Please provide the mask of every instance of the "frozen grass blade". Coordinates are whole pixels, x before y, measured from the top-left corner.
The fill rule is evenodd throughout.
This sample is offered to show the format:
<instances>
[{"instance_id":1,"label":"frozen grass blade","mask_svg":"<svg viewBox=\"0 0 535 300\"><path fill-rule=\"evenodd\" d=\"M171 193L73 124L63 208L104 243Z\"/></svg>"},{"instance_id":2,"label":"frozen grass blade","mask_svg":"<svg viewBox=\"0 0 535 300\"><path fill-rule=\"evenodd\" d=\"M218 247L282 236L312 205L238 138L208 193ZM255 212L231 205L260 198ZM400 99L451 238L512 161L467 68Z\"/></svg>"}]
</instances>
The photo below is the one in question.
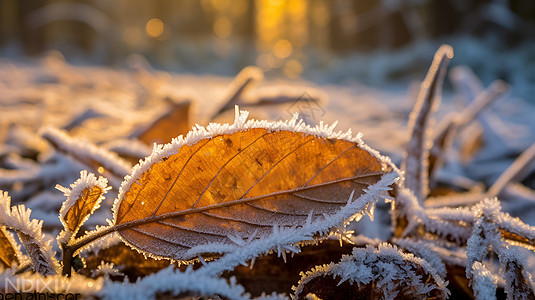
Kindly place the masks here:
<instances>
[{"instance_id":1,"label":"frozen grass blade","mask_svg":"<svg viewBox=\"0 0 535 300\"><path fill-rule=\"evenodd\" d=\"M483 264L479 262L475 262L472 266L471 274L472 286L474 291L474 295L477 300L491 300L496 299L496 295L497 283L498 278L489 271Z\"/></svg>"},{"instance_id":2,"label":"frozen grass blade","mask_svg":"<svg viewBox=\"0 0 535 300\"><path fill-rule=\"evenodd\" d=\"M520 181L525 174L531 168L532 164L535 159L535 142L530 147L521 154L506 171L505 170L489 189L487 193L487 197L491 197L498 196L502 191L508 183L515 179Z\"/></svg>"},{"instance_id":3,"label":"frozen grass blade","mask_svg":"<svg viewBox=\"0 0 535 300\"><path fill-rule=\"evenodd\" d=\"M24 205L11 206L11 199L6 192L0 191L0 226L5 226L15 230L28 255L32 262L32 266L35 271L43 275L49 275L58 274L59 270L59 262L54 258L55 254L52 250L51 244L52 240L42 232L42 221L34 219L30 219L31 209L26 209Z\"/></svg>"},{"instance_id":4,"label":"frozen grass blade","mask_svg":"<svg viewBox=\"0 0 535 300\"><path fill-rule=\"evenodd\" d=\"M407 149L407 153L402 165L402 169L406 173L405 186L412 191L421 205L428 192L428 178L429 156L430 143L429 139L430 133L430 123L432 123L432 116L439 104L442 85L448 63L453 56L453 51L451 47L447 45L443 45L437 51L427 74L420 86L420 90L417 97L417 102L409 120L410 138Z\"/></svg>"},{"instance_id":5,"label":"frozen grass blade","mask_svg":"<svg viewBox=\"0 0 535 300\"><path fill-rule=\"evenodd\" d=\"M508 90L508 85L499 79L490 85L486 90L481 93L459 114L455 116L445 118L437 127L438 129L434 137L429 159L429 175L432 179L436 175L436 172L442 167L445 152L451 147L454 137L458 134L483 111Z\"/></svg>"},{"instance_id":6,"label":"frozen grass blade","mask_svg":"<svg viewBox=\"0 0 535 300\"><path fill-rule=\"evenodd\" d=\"M50 142L56 149L73 157L92 169L96 172L100 166L106 170L103 172L118 178L122 178L131 172L132 166L129 162L123 159L116 154L105 149L88 142L71 137L64 131L51 127L46 127L41 130L41 134L43 138Z\"/></svg>"},{"instance_id":7,"label":"frozen grass blade","mask_svg":"<svg viewBox=\"0 0 535 300\"><path fill-rule=\"evenodd\" d=\"M234 106L239 104L243 97L245 93L249 91L253 87L261 81L263 80L264 75L261 69L253 66L248 66L241 70L236 76L230 84L227 92L221 103L221 107L213 114L210 120L213 120L222 113L227 110L234 108Z\"/></svg>"}]
</instances>

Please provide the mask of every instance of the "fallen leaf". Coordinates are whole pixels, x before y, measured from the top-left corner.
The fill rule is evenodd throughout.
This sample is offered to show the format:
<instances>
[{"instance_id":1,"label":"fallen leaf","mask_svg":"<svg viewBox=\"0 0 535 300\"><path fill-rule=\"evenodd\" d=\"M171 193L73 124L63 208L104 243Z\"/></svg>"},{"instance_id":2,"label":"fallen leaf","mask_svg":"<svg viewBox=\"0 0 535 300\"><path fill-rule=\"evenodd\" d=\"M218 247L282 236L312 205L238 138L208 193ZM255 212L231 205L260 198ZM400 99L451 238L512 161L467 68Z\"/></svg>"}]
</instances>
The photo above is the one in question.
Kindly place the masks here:
<instances>
[{"instance_id":1,"label":"fallen leaf","mask_svg":"<svg viewBox=\"0 0 535 300\"><path fill-rule=\"evenodd\" d=\"M67 228L73 232L79 228L83 223L85 218L90 215L95 208L99 203L99 199L102 194L103 190L97 186L90 189L88 188L83 191L79 199L75 203L67 212L64 219Z\"/></svg>"},{"instance_id":2,"label":"fallen leaf","mask_svg":"<svg viewBox=\"0 0 535 300\"><path fill-rule=\"evenodd\" d=\"M170 154L159 158L149 157L138 169L145 171L132 174L130 186L123 184L123 191L114 205L115 229L126 243L151 256L183 260L193 259L185 253L193 247L205 244L225 244L246 243L247 238L260 237L272 233L274 226L290 227L302 225L307 222L337 211L346 204L353 191L353 200L363 194L366 187L377 182L384 173L381 161L367 150L358 139L351 140L319 137L321 128L314 134L285 130L276 131L271 128L245 128L239 131L219 134L206 138L198 138L195 143L183 142L179 148L171 151L172 144L160 151ZM295 128L307 128L300 123ZM190 141L197 132L188 136Z\"/></svg>"},{"instance_id":3,"label":"fallen leaf","mask_svg":"<svg viewBox=\"0 0 535 300\"><path fill-rule=\"evenodd\" d=\"M165 112L152 123L138 133L136 134L138 139L148 145L152 145L154 143L169 143L175 137L181 134L185 134L189 131L190 127L189 117L191 105L190 101L175 102L169 98L165 100L169 103L169 110Z\"/></svg>"},{"instance_id":4,"label":"fallen leaf","mask_svg":"<svg viewBox=\"0 0 535 300\"><path fill-rule=\"evenodd\" d=\"M107 186L107 180L103 177L98 178L93 174L84 170L80 172L80 178L76 181L68 189L57 184L56 188L64 193L67 198L63 203L61 208L59 217L65 229L60 235L58 239L60 244L67 243L75 236L81 227L94 211L100 207L100 204L104 198L104 194L111 188Z\"/></svg>"},{"instance_id":5,"label":"fallen leaf","mask_svg":"<svg viewBox=\"0 0 535 300\"><path fill-rule=\"evenodd\" d=\"M141 254L122 243L119 243L104 249L99 249L97 253L93 253L85 259L86 267L79 272L89 275L91 270L96 270L98 266L103 263L111 263L115 265L120 272L127 276L129 280L134 281L141 277L157 272L169 266L170 265L169 261L157 260L145 257Z\"/></svg>"},{"instance_id":6,"label":"fallen leaf","mask_svg":"<svg viewBox=\"0 0 535 300\"><path fill-rule=\"evenodd\" d=\"M269 294L273 292L280 293L286 293L300 278L300 273L304 270L308 270L316 265L340 260L342 255L351 253L354 245L345 242L341 247L339 241L327 239L316 245L308 245L302 248L299 254L288 258L287 263L281 263L281 260L277 253L271 253L267 255L257 257L252 264L238 266L232 270L223 274L225 278L235 277L238 284L239 282L252 296L259 297L262 293Z\"/></svg>"}]
</instances>

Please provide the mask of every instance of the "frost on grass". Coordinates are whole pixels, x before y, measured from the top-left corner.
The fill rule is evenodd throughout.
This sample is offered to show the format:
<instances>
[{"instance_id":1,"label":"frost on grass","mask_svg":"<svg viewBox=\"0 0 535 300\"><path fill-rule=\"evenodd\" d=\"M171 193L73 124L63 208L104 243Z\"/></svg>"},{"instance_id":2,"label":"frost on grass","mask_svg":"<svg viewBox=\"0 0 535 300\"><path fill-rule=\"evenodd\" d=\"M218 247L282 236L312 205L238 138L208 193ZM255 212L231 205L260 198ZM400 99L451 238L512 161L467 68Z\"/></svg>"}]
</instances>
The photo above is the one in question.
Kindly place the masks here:
<instances>
[{"instance_id":1,"label":"frost on grass","mask_svg":"<svg viewBox=\"0 0 535 300\"><path fill-rule=\"evenodd\" d=\"M8 227L16 231L19 238L32 262L32 268L37 272L44 275L48 275L57 274L59 270L59 264L54 257L54 253L51 245L52 239L42 232L42 221L34 219L30 219L31 210L24 207L25 205L11 206L11 199L6 192L0 192L0 225Z\"/></svg>"},{"instance_id":2,"label":"frost on grass","mask_svg":"<svg viewBox=\"0 0 535 300\"><path fill-rule=\"evenodd\" d=\"M108 170L115 176L121 178L130 173L131 168L131 164L116 154L105 149L97 146L89 142L81 140L68 136L66 132L52 127L46 127L41 130L41 136L52 144L57 149L79 160L91 168L96 169L101 166L106 170Z\"/></svg>"},{"instance_id":3,"label":"frost on grass","mask_svg":"<svg viewBox=\"0 0 535 300\"><path fill-rule=\"evenodd\" d=\"M471 273L472 282L474 293L475 298L478 300L491 300L496 299L496 294L497 284L498 278L491 273L483 264L479 262L475 262L472 266Z\"/></svg>"},{"instance_id":4,"label":"frost on grass","mask_svg":"<svg viewBox=\"0 0 535 300\"><path fill-rule=\"evenodd\" d=\"M177 296L183 294L198 296L209 296L218 295L230 299L242 300L251 299L242 286L238 284L232 278L229 283L225 279L203 275L189 268L184 272L180 272L171 266L159 272L147 276L133 284L108 282L100 292L101 297L105 299L153 299L165 293L169 293L173 296Z\"/></svg>"},{"instance_id":5,"label":"frost on grass","mask_svg":"<svg viewBox=\"0 0 535 300\"><path fill-rule=\"evenodd\" d=\"M309 293L314 293L314 286L321 282L323 277L331 277L338 281L339 286L346 282L352 285L356 285L362 297L369 297L385 299L394 299L398 297L409 297L415 299L426 299L432 296L443 298L448 296L449 292L446 288L447 283L428 262L411 254L400 251L396 247L386 243L380 243L377 248L370 246L363 248L354 248L352 254L343 256L340 262L318 266L303 274L298 286L294 287L296 299L302 299ZM354 296L359 297L358 291Z\"/></svg>"},{"instance_id":6,"label":"frost on grass","mask_svg":"<svg viewBox=\"0 0 535 300\"><path fill-rule=\"evenodd\" d=\"M438 108L442 83L446 71L446 67L453 55L452 47L444 45L436 53L432 64L425 79L420 86L420 90L417 97L417 102L412 113L409 120L410 138L407 151L403 163L402 168L405 172L405 186L411 190L414 194L419 203L423 203L424 198L428 193L428 169L429 151L431 147L430 134L430 123L432 123L432 115Z\"/></svg>"},{"instance_id":7,"label":"frost on grass","mask_svg":"<svg viewBox=\"0 0 535 300\"><path fill-rule=\"evenodd\" d=\"M467 243L467 262L466 269L467 277L470 278L475 289L477 281L486 281L491 280L484 277L492 276L482 271L474 271L474 269L482 269L477 263L481 263L491 252L497 254L505 283L505 291L510 299L530 299L535 295L535 291L532 276L526 269L526 258L519 248L509 243L503 237L499 227L503 221L510 221L511 217L504 215L501 211L501 207L497 199L486 199L473 208L476 221L474 225L472 234Z\"/></svg>"}]
</instances>

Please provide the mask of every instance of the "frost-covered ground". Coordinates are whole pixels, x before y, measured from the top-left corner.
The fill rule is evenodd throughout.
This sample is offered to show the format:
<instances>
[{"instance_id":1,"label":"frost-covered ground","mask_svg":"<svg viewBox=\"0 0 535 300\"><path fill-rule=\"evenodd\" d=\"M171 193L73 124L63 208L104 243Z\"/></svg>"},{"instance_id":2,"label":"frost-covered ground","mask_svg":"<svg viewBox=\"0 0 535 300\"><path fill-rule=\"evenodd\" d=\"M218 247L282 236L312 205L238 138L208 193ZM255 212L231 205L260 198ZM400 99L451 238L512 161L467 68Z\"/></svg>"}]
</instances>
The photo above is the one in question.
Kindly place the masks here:
<instances>
[{"instance_id":1,"label":"frost-covered ground","mask_svg":"<svg viewBox=\"0 0 535 300\"><path fill-rule=\"evenodd\" d=\"M207 124L214 113L228 98L230 77L170 73L151 69L140 57L131 64L131 68L119 69L91 66L74 66L66 63L58 53L53 52L41 59L0 59L0 139L2 143L1 154L14 170L22 164L31 170L33 162L22 159L32 147L38 152L48 145L36 135L40 127L47 125L68 129L73 136L80 137L101 145L129 137L134 129L151 122L169 107L164 98L171 97L177 101L192 100L191 123ZM403 87L389 80L389 76L419 62L421 55L432 53L432 44L424 43L393 54L378 54L345 58L320 75L317 70L310 75L317 83L303 80L293 81L280 79L264 80L247 93L241 107L250 109L252 117L268 119L289 119L294 112L299 112L308 123L317 124L320 120L330 124L338 120L337 128L344 131L350 128L355 132L362 132L367 143L392 157L399 164L408 135L407 121L418 87L417 80ZM440 177L449 178L460 176L489 186L513 161L517 156L535 141L535 100L518 97L533 88L529 78L520 78L522 74L529 76L529 72L518 66L527 50L519 49L520 57L510 63L507 69L518 68L519 77L515 78L510 92L496 101L483 115L486 121L485 132L491 137L473 159L461 163L453 161L450 167L447 163ZM460 92L447 83L444 98L437 114L438 121L450 112L460 111L470 100L470 91ZM46 196L18 190L22 185L15 185L11 192L17 200L30 200L30 208L34 202L38 213L39 203L28 198L45 197L62 198L54 188L55 183L69 184L79 171L73 169L70 177L66 174L61 182L46 179ZM246 107L263 96L276 100L279 95L297 99L288 103ZM481 50L467 40L461 43L461 49L453 61L468 62L467 49ZM382 84L384 88L361 84L350 78L361 78L366 68L358 65L366 62L368 77ZM464 76L471 73L453 66L448 76ZM216 121L232 121L233 114L232 109L217 117ZM499 63L505 64L505 58L498 57L486 70L497 70ZM468 128L464 138L469 141L476 130ZM473 88L484 89L482 82L470 82ZM526 221L535 224L535 218L529 210ZM343 84L333 84L337 77L344 78ZM319 103L309 102L308 98L319 98ZM457 160L456 152L452 151L451 160ZM528 179L532 189L535 179ZM515 53L508 53L507 58L515 57ZM494 53L483 53L483 57ZM354 77L349 73L355 69Z\"/></svg>"},{"instance_id":2,"label":"frost-covered ground","mask_svg":"<svg viewBox=\"0 0 535 300\"><path fill-rule=\"evenodd\" d=\"M87 165L68 156L55 154L52 148L39 134L40 129L48 125L67 130L71 136L89 141L103 148L139 157L150 154L151 146L130 140L139 129L145 127L171 108L171 103L191 102L193 108L189 111L190 127L196 123L204 125L211 121L231 122L234 114L232 109L216 114L229 100L247 76L234 81L232 77L172 73L154 70L141 58L134 59L130 68L120 69L92 66L75 66L65 62L61 56L54 52L41 59L22 60L5 58L0 61L0 186L12 195L14 204L23 203L33 210L32 218L43 219L46 231L56 234L60 228L58 212L64 197L56 188L56 183L66 187L79 177L79 170L86 169ZM388 85L389 74L405 69L429 46L420 46L411 56L405 53L388 56L367 56L371 74L386 88L356 82L348 73L352 69L351 62L358 64L359 58L341 60L324 74L312 73L313 81L273 79L262 80L254 74L260 82L241 94L235 102L251 112L251 117L271 120L288 119L297 111L310 124L338 122L337 129L344 131L351 128L355 132L363 132L363 139L371 146L392 157L396 164L400 164L408 137L407 120L415 102L418 82L401 87L397 84ZM491 186L515 159L535 142L535 100L519 97L534 89L530 78L514 77L508 94L500 97L460 134L447 154L445 164L438 176L438 181L447 186L467 191L480 192ZM449 69L450 82L444 92L444 98L437 114L438 123L450 114L462 111L492 80L484 77L483 83L465 66L456 66ZM502 204L504 210L535 226L535 165L532 165L519 180L523 186L519 194L517 188L505 189L510 194ZM106 223L106 219L111 219L111 206L119 183L110 178L110 185L114 186L103 206L89 221L89 227ZM382 227L387 216L376 215L376 223L364 222L357 228L369 236L385 239L391 227ZM523 70L517 60L511 66L519 69L518 76L531 74ZM400 64L389 68L384 65L395 61ZM466 61L458 52L454 60ZM362 67L354 66L355 72L363 71ZM338 75L345 79L335 84ZM505 58L492 63L506 63ZM530 258L530 270L535 265ZM425 78L423 72L418 80Z\"/></svg>"}]
</instances>

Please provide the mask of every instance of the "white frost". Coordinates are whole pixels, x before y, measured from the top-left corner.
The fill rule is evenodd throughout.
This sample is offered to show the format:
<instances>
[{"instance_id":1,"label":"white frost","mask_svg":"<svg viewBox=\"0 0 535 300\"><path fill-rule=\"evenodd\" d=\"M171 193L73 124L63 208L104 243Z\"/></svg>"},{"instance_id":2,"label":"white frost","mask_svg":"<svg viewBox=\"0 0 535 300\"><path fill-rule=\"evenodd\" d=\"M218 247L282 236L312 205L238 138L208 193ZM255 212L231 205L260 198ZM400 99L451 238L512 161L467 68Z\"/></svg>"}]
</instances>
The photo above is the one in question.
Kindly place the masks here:
<instances>
[{"instance_id":1,"label":"white frost","mask_svg":"<svg viewBox=\"0 0 535 300\"><path fill-rule=\"evenodd\" d=\"M491 273L484 265L479 262L475 262L472 266L471 275L473 279L472 283L474 292L474 296L476 297L476 300L491 300L496 299L496 295L497 283L498 280L496 276Z\"/></svg>"},{"instance_id":2,"label":"white frost","mask_svg":"<svg viewBox=\"0 0 535 300\"><path fill-rule=\"evenodd\" d=\"M34 219L30 219L31 209L26 209L24 205L20 205L11 207L11 199L6 192L0 191L0 225L14 229L18 233L19 237L25 248L32 262L34 270L39 272L44 275L58 274L59 268L59 264L54 257L54 253L51 245L52 239L42 232L42 221Z\"/></svg>"},{"instance_id":3,"label":"white frost","mask_svg":"<svg viewBox=\"0 0 535 300\"><path fill-rule=\"evenodd\" d=\"M343 256L340 262L336 264L332 263L327 265L317 266L310 271L304 273L297 287L292 287L295 291L295 299L301 294L305 285L312 280L319 277L329 276L335 278L340 278L340 284L346 281L357 286L368 285L374 282L376 287L382 291L382 298L387 299L394 299L402 289L406 294L404 295L419 299L425 299L429 292L437 288L444 298L450 293L446 288L447 283L428 262L423 259L416 257L413 254L400 252L396 247L386 243L380 243L377 248L370 246L363 248L354 248L352 254ZM426 283L426 279L417 273L419 268L423 269L425 274L433 278L434 283Z\"/></svg>"},{"instance_id":4,"label":"white frost","mask_svg":"<svg viewBox=\"0 0 535 300\"><path fill-rule=\"evenodd\" d=\"M70 137L63 131L53 127L49 126L41 129L40 133L42 137L55 144L56 147L62 151L85 160L101 163L104 168L108 169L117 175L123 176L130 173L131 167L130 163L120 157L116 154L105 149L97 146L89 142Z\"/></svg>"}]
</instances>

